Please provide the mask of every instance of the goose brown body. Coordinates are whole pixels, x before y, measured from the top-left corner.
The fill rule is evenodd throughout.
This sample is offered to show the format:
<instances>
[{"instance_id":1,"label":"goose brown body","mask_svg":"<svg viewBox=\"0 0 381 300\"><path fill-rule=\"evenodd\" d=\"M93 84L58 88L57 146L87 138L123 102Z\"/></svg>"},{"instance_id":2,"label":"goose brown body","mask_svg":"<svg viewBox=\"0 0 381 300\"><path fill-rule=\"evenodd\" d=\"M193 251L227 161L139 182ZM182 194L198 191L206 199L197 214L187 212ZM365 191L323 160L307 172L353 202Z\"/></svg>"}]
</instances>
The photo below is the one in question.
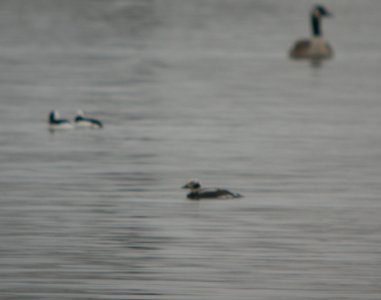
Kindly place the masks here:
<instances>
[{"instance_id":1,"label":"goose brown body","mask_svg":"<svg viewBox=\"0 0 381 300\"><path fill-rule=\"evenodd\" d=\"M315 59L331 58L334 52L331 46L328 42L321 38L313 38L311 39L303 39L296 42L294 46L290 52L290 57L295 59L299 59L308 58L312 59L317 58Z\"/></svg>"}]
</instances>

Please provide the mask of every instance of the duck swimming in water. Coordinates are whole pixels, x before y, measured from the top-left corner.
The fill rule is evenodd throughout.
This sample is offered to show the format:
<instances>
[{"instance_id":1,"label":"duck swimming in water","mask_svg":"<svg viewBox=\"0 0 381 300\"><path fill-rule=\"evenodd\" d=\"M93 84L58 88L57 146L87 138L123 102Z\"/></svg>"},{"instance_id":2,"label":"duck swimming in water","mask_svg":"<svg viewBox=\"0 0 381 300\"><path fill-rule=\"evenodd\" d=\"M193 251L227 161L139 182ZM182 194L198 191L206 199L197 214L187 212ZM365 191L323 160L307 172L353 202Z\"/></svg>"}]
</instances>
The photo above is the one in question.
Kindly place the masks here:
<instances>
[{"instance_id":1,"label":"duck swimming in water","mask_svg":"<svg viewBox=\"0 0 381 300\"><path fill-rule=\"evenodd\" d=\"M61 119L59 114L57 110L56 112L55 110L50 112L48 120L49 128L49 129L53 130L58 129L69 129L73 127L69 120L65 119Z\"/></svg>"},{"instance_id":2,"label":"duck swimming in water","mask_svg":"<svg viewBox=\"0 0 381 300\"><path fill-rule=\"evenodd\" d=\"M190 193L187 194L187 198L195 200L204 199L219 199L238 198L242 197L240 194L231 192L231 191L224 189L216 188L212 189L206 188L201 188L201 183L197 180L194 179L189 181L181 188L186 189L190 189Z\"/></svg>"},{"instance_id":3,"label":"duck swimming in water","mask_svg":"<svg viewBox=\"0 0 381 300\"><path fill-rule=\"evenodd\" d=\"M103 126L102 122L96 119L85 117L83 112L80 109L79 111L78 109L77 114L74 120L77 127L84 127L99 128L103 128Z\"/></svg>"},{"instance_id":4,"label":"duck swimming in water","mask_svg":"<svg viewBox=\"0 0 381 300\"><path fill-rule=\"evenodd\" d=\"M303 39L296 42L290 51L290 57L296 59L325 59L333 57L333 50L329 43L324 40L322 31L321 26L321 21L323 17L329 17L333 15L322 5L315 5L312 9L310 15L312 34L312 38L308 39Z\"/></svg>"}]
</instances>

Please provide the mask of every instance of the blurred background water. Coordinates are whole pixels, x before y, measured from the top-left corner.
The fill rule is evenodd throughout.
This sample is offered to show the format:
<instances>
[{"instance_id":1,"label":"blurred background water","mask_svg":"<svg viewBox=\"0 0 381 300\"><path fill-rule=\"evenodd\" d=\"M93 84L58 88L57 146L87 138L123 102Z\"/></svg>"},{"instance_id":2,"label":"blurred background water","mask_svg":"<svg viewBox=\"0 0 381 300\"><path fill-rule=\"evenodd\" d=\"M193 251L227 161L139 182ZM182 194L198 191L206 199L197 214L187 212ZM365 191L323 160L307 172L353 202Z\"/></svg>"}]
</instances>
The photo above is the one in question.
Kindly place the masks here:
<instances>
[{"instance_id":1,"label":"blurred background water","mask_svg":"<svg viewBox=\"0 0 381 300\"><path fill-rule=\"evenodd\" d=\"M107 0L0 0L0 299L290 299L381 299L381 293L381 184L381 30L381 2L377 0L335 0L327 3L336 16L324 22L324 33L336 52L335 58L315 68L308 62L290 61L288 51L295 40L309 35L308 12L315 1L303 0ZM72 118L78 108L105 122L104 130L75 130L50 133L47 129L47 116L51 109L58 109L63 117ZM226 187L245 195L243 199L195 202L187 200L182 185L195 176L207 186Z\"/></svg>"}]
</instances>

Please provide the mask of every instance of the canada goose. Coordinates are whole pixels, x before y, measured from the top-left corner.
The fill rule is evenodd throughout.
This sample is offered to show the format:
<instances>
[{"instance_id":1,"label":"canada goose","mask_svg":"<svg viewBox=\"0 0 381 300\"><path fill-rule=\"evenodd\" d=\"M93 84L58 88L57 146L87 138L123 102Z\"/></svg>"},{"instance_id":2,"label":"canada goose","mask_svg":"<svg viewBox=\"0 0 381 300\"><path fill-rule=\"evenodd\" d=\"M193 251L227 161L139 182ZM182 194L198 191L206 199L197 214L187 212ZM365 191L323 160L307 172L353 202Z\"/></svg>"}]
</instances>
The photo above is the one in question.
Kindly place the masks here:
<instances>
[{"instance_id":1,"label":"canada goose","mask_svg":"<svg viewBox=\"0 0 381 300\"><path fill-rule=\"evenodd\" d=\"M49 129L53 130L58 129L68 129L72 128L72 124L66 119L61 119L59 114L57 110L56 112L55 110L50 112L48 120L49 128Z\"/></svg>"},{"instance_id":2,"label":"canada goose","mask_svg":"<svg viewBox=\"0 0 381 300\"><path fill-rule=\"evenodd\" d=\"M299 40L296 42L290 52L290 57L296 59L325 59L333 57L333 50L329 43L324 40L322 31L321 26L321 17L329 17L333 15L322 5L315 5L312 9L310 15L312 34L312 38Z\"/></svg>"},{"instance_id":3,"label":"canada goose","mask_svg":"<svg viewBox=\"0 0 381 300\"><path fill-rule=\"evenodd\" d=\"M101 128L103 127L103 126L102 122L96 119L90 118L85 117L83 112L80 110L78 110L75 119L74 119L76 126L81 127Z\"/></svg>"},{"instance_id":4,"label":"canada goose","mask_svg":"<svg viewBox=\"0 0 381 300\"><path fill-rule=\"evenodd\" d=\"M201 183L197 180L194 179L189 181L181 188L186 189L190 189L190 193L187 194L187 198L195 200L198 200L203 198L206 199L219 199L234 198L238 198L242 197L240 194L231 192L229 190L217 188L213 189L205 188L201 188Z\"/></svg>"}]
</instances>

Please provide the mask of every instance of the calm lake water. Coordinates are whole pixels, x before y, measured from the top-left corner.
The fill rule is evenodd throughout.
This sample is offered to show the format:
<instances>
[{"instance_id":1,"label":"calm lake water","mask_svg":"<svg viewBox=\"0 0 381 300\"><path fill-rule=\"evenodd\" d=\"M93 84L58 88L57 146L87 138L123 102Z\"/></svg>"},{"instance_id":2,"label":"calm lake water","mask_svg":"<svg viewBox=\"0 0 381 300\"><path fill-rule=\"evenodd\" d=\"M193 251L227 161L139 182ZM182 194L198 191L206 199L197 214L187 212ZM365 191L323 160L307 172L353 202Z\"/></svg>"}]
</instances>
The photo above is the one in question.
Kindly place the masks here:
<instances>
[{"instance_id":1,"label":"calm lake water","mask_svg":"<svg viewBox=\"0 0 381 300\"><path fill-rule=\"evenodd\" d=\"M38 299L172 299L176 300L213 299L223 300L242 299L291 300L346 299L381 300L381 30L381 0L340 0L328 1L335 18L324 20L324 34L335 50L335 58L318 66L289 60L288 51L295 40L309 35L308 11L315 0L186 0L66 0L2 0L0 6L0 298L9 300ZM72 119L78 109L105 122L104 130L70 130L52 133L47 130L47 116L51 109L58 109L62 116ZM199 178L205 186L229 188L244 195L242 199L211 201L189 201L181 187L189 178Z\"/></svg>"}]
</instances>

